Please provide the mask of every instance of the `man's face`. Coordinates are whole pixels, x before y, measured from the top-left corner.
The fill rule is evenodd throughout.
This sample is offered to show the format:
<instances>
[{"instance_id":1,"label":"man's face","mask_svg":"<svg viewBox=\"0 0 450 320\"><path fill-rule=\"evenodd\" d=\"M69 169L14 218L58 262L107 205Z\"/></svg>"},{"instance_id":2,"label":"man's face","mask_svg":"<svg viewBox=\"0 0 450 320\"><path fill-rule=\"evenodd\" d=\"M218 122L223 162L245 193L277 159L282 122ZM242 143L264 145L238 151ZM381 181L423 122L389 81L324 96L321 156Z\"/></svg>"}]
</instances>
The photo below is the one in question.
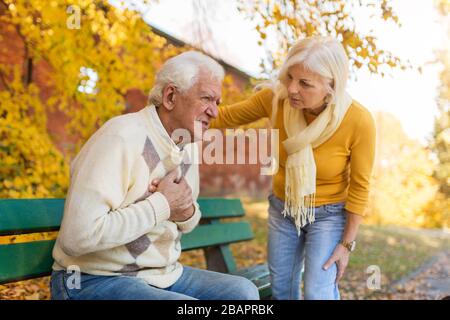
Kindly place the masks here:
<instances>
[{"instance_id":1,"label":"man's face","mask_svg":"<svg viewBox=\"0 0 450 320\"><path fill-rule=\"evenodd\" d=\"M215 79L209 73L200 72L200 73L196 82L188 91L183 93L177 90L175 91L174 107L170 116L171 122L177 126L175 129L183 128L188 130L192 138L192 141L198 141L202 140L203 134L209 127L210 121L218 116L218 106L221 101L221 82Z\"/></svg>"}]
</instances>

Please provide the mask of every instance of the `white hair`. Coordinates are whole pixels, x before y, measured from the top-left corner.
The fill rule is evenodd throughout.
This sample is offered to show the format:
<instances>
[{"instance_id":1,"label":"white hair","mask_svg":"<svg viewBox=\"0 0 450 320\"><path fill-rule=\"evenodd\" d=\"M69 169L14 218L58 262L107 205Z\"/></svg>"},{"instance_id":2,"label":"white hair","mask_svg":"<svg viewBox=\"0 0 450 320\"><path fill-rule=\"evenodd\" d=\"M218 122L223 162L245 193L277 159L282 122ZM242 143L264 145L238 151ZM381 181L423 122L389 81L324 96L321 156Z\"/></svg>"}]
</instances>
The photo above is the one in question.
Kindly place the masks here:
<instances>
[{"instance_id":1,"label":"white hair","mask_svg":"<svg viewBox=\"0 0 450 320\"><path fill-rule=\"evenodd\" d=\"M284 62L279 71L277 79L271 86L274 92L273 111L272 121L275 121L274 116L276 113L276 108L278 101L287 97L287 89L285 85L287 77L288 70L292 65L300 64L308 70L320 76L331 98L326 101L330 104L336 104L344 99L349 67L348 58L342 45L338 40L330 37L321 37L317 36L303 39L295 43L290 49Z\"/></svg>"},{"instance_id":2,"label":"white hair","mask_svg":"<svg viewBox=\"0 0 450 320\"><path fill-rule=\"evenodd\" d=\"M149 103L159 106L162 105L163 90L168 84L172 84L177 87L180 91L184 93L190 89L195 84L198 79L200 72L208 72L214 80L223 81L225 74L223 67L213 59L197 51L188 51L171 58L165 62L157 74L156 77L155 83L149 94Z\"/></svg>"}]
</instances>

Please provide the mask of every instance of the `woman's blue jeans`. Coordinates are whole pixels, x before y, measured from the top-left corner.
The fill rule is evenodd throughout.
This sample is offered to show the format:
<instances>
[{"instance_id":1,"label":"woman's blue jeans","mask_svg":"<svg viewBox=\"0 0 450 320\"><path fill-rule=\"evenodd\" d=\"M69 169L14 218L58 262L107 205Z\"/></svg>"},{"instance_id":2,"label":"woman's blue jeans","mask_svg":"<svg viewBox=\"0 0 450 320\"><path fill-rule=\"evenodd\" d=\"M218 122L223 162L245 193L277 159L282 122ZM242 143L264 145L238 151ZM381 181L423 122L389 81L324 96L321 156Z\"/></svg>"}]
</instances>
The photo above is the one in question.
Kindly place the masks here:
<instances>
[{"instance_id":1,"label":"woman's blue jeans","mask_svg":"<svg viewBox=\"0 0 450 320\"><path fill-rule=\"evenodd\" d=\"M345 202L324 205L315 208L315 222L308 224L302 228L299 236L292 217L283 217L284 201L271 194L269 198L269 212L268 261L271 278L273 298L281 300L300 299L301 295L300 285L302 276L301 272L304 265L304 298L308 300L340 300L338 286L335 282L337 271L336 263L325 272L322 267L332 254L342 237L346 219L344 207Z\"/></svg>"}]
</instances>

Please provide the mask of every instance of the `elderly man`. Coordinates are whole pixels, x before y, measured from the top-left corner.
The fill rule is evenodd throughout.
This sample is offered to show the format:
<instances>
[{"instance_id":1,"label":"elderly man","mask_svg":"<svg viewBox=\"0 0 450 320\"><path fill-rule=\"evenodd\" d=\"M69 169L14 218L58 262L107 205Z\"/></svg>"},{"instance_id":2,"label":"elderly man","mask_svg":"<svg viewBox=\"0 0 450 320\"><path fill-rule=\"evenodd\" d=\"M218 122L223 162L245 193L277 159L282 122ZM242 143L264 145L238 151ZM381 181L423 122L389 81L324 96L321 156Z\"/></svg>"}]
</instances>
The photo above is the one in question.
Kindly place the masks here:
<instances>
[{"instance_id":1,"label":"elderly man","mask_svg":"<svg viewBox=\"0 0 450 320\"><path fill-rule=\"evenodd\" d=\"M116 117L105 123L88 141L74 160L71 170L71 185L67 196L62 224L53 252L54 262L51 280L52 299L259 299L258 290L249 280L241 277L183 266L178 261L181 251L180 240L181 234L189 232L198 224L201 214L196 200L199 192L198 152L195 142L202 138L202 132L208 128L210 120L216 117L221 96L221 85L224 75L223 68L212 59L198 52L186 52L170 59L161 67L150 95L150 105L138 112ZM72 269L81 271L79 282L73 280ZM155 189L149 184L154 178L160 181Z\"/></svg>"}]
</instances>

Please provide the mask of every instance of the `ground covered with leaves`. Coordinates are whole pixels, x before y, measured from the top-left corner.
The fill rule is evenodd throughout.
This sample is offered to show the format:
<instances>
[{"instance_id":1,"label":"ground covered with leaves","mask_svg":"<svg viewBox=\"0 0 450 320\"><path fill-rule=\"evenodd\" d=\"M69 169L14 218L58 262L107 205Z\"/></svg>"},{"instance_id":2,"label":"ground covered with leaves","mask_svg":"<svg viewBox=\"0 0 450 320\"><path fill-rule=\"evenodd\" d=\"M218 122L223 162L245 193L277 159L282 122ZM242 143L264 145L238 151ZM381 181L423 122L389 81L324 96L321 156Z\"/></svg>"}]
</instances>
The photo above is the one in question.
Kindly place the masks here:
<instances>
[{"instance_id":1,"label":"ground covered with leaves","mask_svg":"<svg viewBox=\"0 0 450 320\"><path fill-rule=\"evenodd\" d=\"M357 249L352 253L350 262L343 280L340 283L341 299L441 299L446 293L450 294L450 234L441 231L405 228L390 226L371 226L363 225L359 232ZM255 236L254 240L231 245L233 253L237 261L238 267L244 267L266 262L267 226L267 203L246 201L244 205L247 213L246 218L251 222ZM49 277L41 278L4 285L0 285L0 299L26 299L33 300L50 298L49 285ZM181 263L205 269L206 265L201 249L182 253ZM373 273L373 266L380 269L381 279L379 288L368 289L368 279Z\"/></svg>"}]
</instances>

